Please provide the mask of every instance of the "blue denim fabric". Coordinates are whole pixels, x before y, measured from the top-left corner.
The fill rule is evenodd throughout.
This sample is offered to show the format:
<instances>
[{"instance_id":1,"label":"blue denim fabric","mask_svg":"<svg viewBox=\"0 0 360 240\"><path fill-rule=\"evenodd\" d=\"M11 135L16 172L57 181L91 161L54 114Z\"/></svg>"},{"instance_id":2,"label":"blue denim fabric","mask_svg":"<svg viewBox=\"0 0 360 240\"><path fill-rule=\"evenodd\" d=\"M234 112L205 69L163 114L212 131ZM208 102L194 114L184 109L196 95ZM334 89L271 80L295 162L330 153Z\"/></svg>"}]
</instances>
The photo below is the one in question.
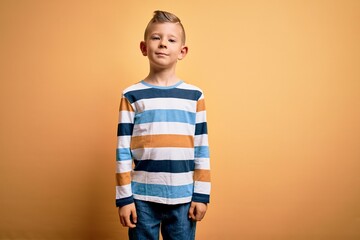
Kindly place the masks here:
<instances>
[{"instance_id":1,"label":"blue denim fabric","mask_svg":"<svg viewBox=\"0 0 360 240\"><path fill-rule=\"evenodd\" d=\"M134 200L135 202L138 220L137 219L136 228L129 229L129 240L159 240L159 231L161 227L161 233L164 240L194 240L195 238L196 222L195 222L188 218L188 212L190 207L190 203L174 205L168 205L156 203L137 200Z\"/></svg>"}]
</instances>

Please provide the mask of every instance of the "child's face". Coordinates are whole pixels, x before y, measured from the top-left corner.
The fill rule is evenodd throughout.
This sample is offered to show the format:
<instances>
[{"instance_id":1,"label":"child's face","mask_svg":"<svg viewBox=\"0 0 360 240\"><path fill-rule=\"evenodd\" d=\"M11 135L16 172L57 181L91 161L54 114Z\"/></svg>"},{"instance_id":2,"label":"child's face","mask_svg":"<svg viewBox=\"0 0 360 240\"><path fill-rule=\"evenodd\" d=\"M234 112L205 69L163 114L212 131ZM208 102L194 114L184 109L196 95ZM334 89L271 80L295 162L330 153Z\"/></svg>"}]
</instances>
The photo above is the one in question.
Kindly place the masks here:
<instances>
[{"instance_id":1,"label":"child's face","mask_svg":"<svg viewBox=\"0 0 360 240\"><path fill-rule=\"evenodd\" d=\"M145 41L141 42L140 47L143 55L148 57L150 62L151 67L159 68L163 69L170 68L175 66L177 61L183 59L186 55L188 49L182 41L182 30L179 24L173 23L154 23L149 26L148 33L146 37Z\"/></svg>"}]
</instances>

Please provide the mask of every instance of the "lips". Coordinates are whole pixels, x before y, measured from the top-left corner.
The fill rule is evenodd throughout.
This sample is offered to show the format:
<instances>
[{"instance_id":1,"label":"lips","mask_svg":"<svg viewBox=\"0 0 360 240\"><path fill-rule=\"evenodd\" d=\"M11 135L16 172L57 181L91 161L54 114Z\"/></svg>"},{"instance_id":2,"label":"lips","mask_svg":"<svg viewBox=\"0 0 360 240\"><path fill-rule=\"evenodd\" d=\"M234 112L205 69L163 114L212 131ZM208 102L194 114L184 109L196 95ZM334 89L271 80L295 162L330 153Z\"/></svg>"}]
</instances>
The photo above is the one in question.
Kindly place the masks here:
<instances>
[{"instance_id":1,"label":"lips","mask_svg":"<svg viewBox=\"0 0 360 240\"><path fill-rule=\"evenodd\" d=\"M156 52L155 54L159 56L168 56L168 54L161 52Z\"/></svg>"}]
</instances>

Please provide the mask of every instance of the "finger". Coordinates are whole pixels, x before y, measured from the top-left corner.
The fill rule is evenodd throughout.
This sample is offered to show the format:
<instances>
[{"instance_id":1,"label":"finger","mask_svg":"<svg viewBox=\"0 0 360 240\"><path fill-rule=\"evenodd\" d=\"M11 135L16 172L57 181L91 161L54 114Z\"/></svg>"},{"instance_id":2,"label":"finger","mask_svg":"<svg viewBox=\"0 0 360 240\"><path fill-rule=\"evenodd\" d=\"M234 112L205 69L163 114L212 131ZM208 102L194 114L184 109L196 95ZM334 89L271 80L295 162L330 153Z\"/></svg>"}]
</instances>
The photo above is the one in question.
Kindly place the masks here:
<instances>
[{"instance_id":1,"label":"finger","mask_svg":"<svg viewBox=\"0 0 360 240\"><path fill-rule=\"evenodd\" d=\"M194 209L195 211L195 207L192 203L189 210L189 218L192 218L190 219L195 220Z\"/></svg>"},{"instance_id":2,"label":"finger","mask_svg":"<svg viewBox=\"0 0 360 240\"><path fill-rule=\"evenodd\" d=\"M136 209L133 209L131 212L133 223L137 223L137 216Z\"/></svg>"},{"instance_id":3,"label":"finger","mask_svg":"<svg viewBox=\"0 0 360 240\"><path fill-rule=\"evenodd\" d=\"M205 212L199 211L197 211L196 214L196 219L197 221L201 221L203 218L205 214Z\"/></svg>"},{"instance_id":4,"label":"finger","mask_svg":"<svg viewBox=\"0 0 360 240\"><path fill-rule=\"evenodd\" d=\"M126 224L125 219L126 218L122 217L120 219L122 226L124 226L125 228Z\"/></svg>"},{"instance_id":5,"label":"finger","mask_svg":"<svg viewBox=\"0 0 360 240\"><path fill-rule=\"evenodd\" d=\"M119 219L122 226L124 226L124 222L122 217L120 213L120 207L118 212L119 216Z\"/></svg>"},{"instance_id":6,"label":"finger","mask_svg":"<svg viewBox=\"0 0 360 240\"><path fill-rule=\"evenodd\" d=\"M131 216L127 216L125 219L125 226L132 228L135 228L137 226L131 222L130 217Z\"/></svg>"},{"instance_id":7,"label":"finger","mask_svg":"<svg viewBox=\"0 0 360 240\"><path fill-rule=\"evenodd\" d=\"M131 214L128 215L124 217L124 221L125 227L133 228L137 226L131 222L131 217L130 219Z\"/></svg>"}]
</instances>

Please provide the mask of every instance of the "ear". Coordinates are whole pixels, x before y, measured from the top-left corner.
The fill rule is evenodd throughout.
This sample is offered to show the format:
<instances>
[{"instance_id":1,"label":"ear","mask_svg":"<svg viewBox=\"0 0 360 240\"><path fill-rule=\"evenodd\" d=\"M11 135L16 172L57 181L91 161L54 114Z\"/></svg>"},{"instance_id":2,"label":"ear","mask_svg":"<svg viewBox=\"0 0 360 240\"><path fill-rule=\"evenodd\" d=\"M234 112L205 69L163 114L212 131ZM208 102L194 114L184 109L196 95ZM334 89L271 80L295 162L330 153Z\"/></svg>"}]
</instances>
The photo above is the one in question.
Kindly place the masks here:
<instances>
[{"instance_id":1,"label":"ear","mask_svg":"<svg viewBox=\"0 0 360 240\"><path fill-rule=\"evenodd\" d=\"M143 55L143 56L147 56L147 49L145 41L141 41L140 44L140 49Z\"/></svg>"},{"instance_id":2,"label":"ear","mask_svg":"<svg viewBox=\"0 0 360 240\"><path fill-rule=\"evenodd\" d=\"M187 55L188 51L188 47L184 45L185 46L182 46L181 50L178 56L178 60L181 60Z\"/></svg>"}]
</instances>

